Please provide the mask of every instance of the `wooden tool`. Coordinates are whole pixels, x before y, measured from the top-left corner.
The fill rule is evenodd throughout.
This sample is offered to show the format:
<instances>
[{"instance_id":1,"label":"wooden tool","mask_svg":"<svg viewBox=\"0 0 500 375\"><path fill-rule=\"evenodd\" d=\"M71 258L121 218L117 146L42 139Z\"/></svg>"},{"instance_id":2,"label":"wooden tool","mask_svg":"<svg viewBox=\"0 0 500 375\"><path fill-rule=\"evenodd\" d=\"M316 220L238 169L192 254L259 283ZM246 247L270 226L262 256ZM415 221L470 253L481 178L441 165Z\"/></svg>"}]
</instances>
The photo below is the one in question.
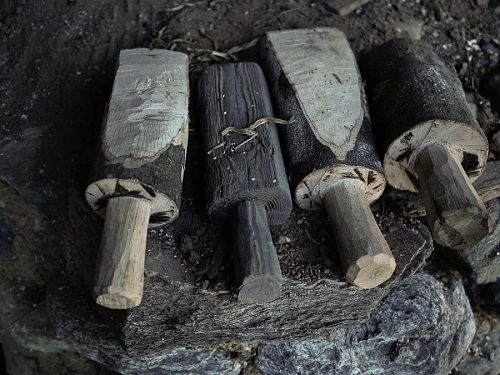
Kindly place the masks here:
<instances>
[{"instance_id":1,"label":"wooden tool","mask_svg":"<svg viewBox=\"0 0 500 375\"><path fill-rule=\"evenodd\" d=\"M381 150L385 153L384 166L388 182L395 188L412 191L420 190L426 210L429 224L435 241L440 244L455 249L467 248L480 241L490 230L489 216L482 201L471 184L481 174L486 162L488 150L487 139L469 109L461 83L455 71L444 64L428 46L423 43L407 39L396 39L376 48L363 58L362 67L368 86L371 107L377 136Z\"/></svg>"},{"instance_id":2,"label":"wooden tool","mask_svg":"<svg viewBox=\"0 0 500 375\"><path fill-rule=\"evenodd\" d=\"M121 51L118 66L108 110L102 129L102 144L95 164L92 182L86 189L86 200L98 214L105 217L103 233L96 268L96 275L93 293L98 303L109 308L124 309L136 306L141 302L143 285L144 263L148 222L150 227L160 226L173 220L178 216L188 136L188 56L182 53L165 50L133 49Z\"/></svg>"},{"instance_id":3,"label":"wooden tool","mask_svg":"<svg viewBox=\"0 0 500 375\"><path fill-rule=\"evenodd\" d=\"M298 122L292 127L283 127L283 140L292 182L295 187L295 201L300 208L313 210L325 207L332 225L339 255L348 281L362 288L372 288L389 279L395 268L395 260L368 206L381 195L386 184L380 161L375 150L362 83L354 55L344 34L339 30L332 28L316 28L271 32L267 33L262 48L262 56L266 63L268 77L279 115L285 117L294 115Z\"/></svg>"},{"instance_id":4,"label":"wooden tool","mask_svg":"<svg viewBox=\"0 0 500 375\"><path fill-rule=\"evenodd\" d=\"M283 223L288 217L292 208L292 202L279 144L278 135L274 125L265 119L256 127L255 121L274 116L265 78L259 66L254 63L211 65L201 74L198 87L198 107L201 130L204 136L204 149L206 153L206 193L207 209L209 216L220 222L232 215L234 223L234 246L236 274L241 283L239 290L239 301L253 303L270 302L281 294L282 276L276 251L272 242L269 226Z\"/></svg>"}]
</instances>

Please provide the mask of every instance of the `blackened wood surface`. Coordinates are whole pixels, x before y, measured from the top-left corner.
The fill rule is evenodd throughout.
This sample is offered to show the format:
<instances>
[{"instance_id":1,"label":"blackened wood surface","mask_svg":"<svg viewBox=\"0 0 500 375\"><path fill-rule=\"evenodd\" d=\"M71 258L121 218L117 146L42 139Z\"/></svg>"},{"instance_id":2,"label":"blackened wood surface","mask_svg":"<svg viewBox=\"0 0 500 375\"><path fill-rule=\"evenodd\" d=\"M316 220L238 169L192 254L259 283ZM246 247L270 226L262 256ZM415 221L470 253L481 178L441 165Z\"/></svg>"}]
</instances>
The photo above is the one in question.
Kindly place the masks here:
<instances>
[{"instance_id":1,"label":"blackened wood surface","mask_svg":"<svg viewBox=\"0 0 500 375\"><path fill-rule=\"evenodd\" d=\"M236 273L241 284L238 297L239 301L253 303L260 303L273 301L281 295L282 275L277 254L273 244L266 216L266 210L262 201L254 200L247 200L238 204L235 210L234 219L234 249L236 253L235 262Z\"/></svg>"},{"instance_id":2,"label":"blackened wood surface","mask_svg":"<svg viewBox=\"0 0 500 375\"><path fill-rule=\"evenodd\" d=\"M291 127L282 127L282 139L293 188L311 172L317 169L340 164L365 167L382 173L381 163L375 148L362 83L358 82L357 102L361 115L358 126L353 127L350 131L358 132L348 151L336 143L335 134L347 132L338 115L346 109L339 106L338 94L345 89L341 86L357 83L344 81L347 75L341 72L352 71L355 76L359 76L354 56L344 35L340 30L329 28L317 28L315 29L291 30L267 33L261 47L261 54L278 116L285 118L296 116L296 123ZM302 90L308 81L307 76L300 84L292 82L291 76L296 75L309 75L309 81L316 81L320 83L308 98L298 99L297 91ZM328 132L333 135L331 140L318 141L313 129L320 116L324 126L331 126L335 131ZM279 55L284 51L288 55L289 43L294 43L293 48L297 56L296 61L283 67L283 58ZM321 103L324 109L313 118L306 114L311 103ZM341 63L336 74L324 61L330 61L334 68L336 63L335 58L341 59ZM342 50L337 53L332 39L342 40ZM330 121L324 121L325 115ZM323 64L316 64L319 59ZM325 76L325 71L329 73L328 77ZM334 152L336 147L339 152Z\"/></svg>"},{"instance_id":3,"label":"blackened wood surface","mask_svg":"<svg viewBox=\"0 0 500 375\"><path fill-rule=\"evenodd\" d=\"M473 137L479 146L474 145L476 155L466 155L463 166L468 175L477 177L484 166L487 150L487 142L467 103L461 83L454 69L442 62L429 46L422 42L408 39L394 39L380 46L363 56L361 60L361 69L366 82L375 133L381 153L385 154L392 142L404 135L401 143L408 144L408 151L399 155L392 155L395 163L408 158L414 148L420 146L413 144L412 137L426 138L426 134L418 134L417 125L439 119L433 127L458 128L455 132L463 135L463 139L457 134L451 135L452 131L446 129L440 134L432 135L436 141L449 142L461 149L469 147ZM403 183L396 188L404 188L414 191L418 189L418 185L414 188L408 183ZM390 179L389 172L386 168L387 179L394 186ZM441 131L429 129L435 134Z\"/></svg>"},{"instance_id":4,"label":"blackened wood surface","mask_svg":"<svg viewBox=\"0 0 500 375\"><path fill-rule=\"evenodd\" d=\"M200 128L203 135L203 147L206 154L206 197L208 214L215 219L222 220L228 217L237 203L245 200L256 199L264 201L270 225L284 222L291 212L292 202L276 129L272 123L257 128L258 136L236 151L223 148L215 149L209 156L208 152L225 140L220 132L230 126L241 128L247 127L259 118L273 116L273 112L266 81L260 67L254 63L211 65L199 77L197 107L199 112ZM237 144L247 139L249 136L230 134L230 140Z\"/></svg>"}]
</instances>

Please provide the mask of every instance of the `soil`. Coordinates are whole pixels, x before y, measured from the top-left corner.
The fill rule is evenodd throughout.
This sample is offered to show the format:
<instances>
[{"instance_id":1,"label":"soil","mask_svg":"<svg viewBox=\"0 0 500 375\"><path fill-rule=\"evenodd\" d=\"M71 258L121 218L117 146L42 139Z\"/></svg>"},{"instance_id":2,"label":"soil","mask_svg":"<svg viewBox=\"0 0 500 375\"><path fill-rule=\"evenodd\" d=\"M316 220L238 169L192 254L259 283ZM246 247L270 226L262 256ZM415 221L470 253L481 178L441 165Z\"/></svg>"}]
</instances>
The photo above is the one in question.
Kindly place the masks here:
<instances>
[{"instance_id":1,"label":"soil","mask_svg":"<svg viewBox=\"0 0 500 375\"><path fill-rule=\"evenodd\" d=\"M247 44L270 30L319 26L333 26L344 30L357 55L394 37L410 34L414 37L418 35L431 44L443 59L456 68L480 123L487 135L491 137L500 130L500 116L492 110L483 87L488 87L489 77L499 69L500 51L500 1L406 0L374 0L347 16L340 16L334 13L328 1L282 0L216 0L188 1L130 0L7 0L0 4L0 181L16 190L28 204L39 208L53 225L67 228L78 223L72 234L98 238L100 224L82 202L106 103L110 94L116 60L120 49L139 47L169 48L187 52L192 56L191 83L195 84L198 73L207 63L238 60L260 61L254 43ZM180 218L170 226L149 231L146 271L152 273L175 269L177 278L211 288L227 288L232 278L230 229L209 223L204 213L203 192L203 164L196 113L191 109L190 135ZM338 262L334 254L334 243L324 213L306 212L295 209L285 226L271 228L284 274L291 278L313 282L320 278L339 274ZM384 197L373 208L381 224L395 211ZM75 262L72 250L60 253L71 267ZM213 55L212 50L226 52L234 46L243 51ZM93 258L89 255L85 260L91 270ZM69 248L76 238L61 246ZM88 279L84 266L78 269ZM492 151L490 158L500 157ZM77 217L68 223L67 217Z\"/></svg>"}]
</instances>

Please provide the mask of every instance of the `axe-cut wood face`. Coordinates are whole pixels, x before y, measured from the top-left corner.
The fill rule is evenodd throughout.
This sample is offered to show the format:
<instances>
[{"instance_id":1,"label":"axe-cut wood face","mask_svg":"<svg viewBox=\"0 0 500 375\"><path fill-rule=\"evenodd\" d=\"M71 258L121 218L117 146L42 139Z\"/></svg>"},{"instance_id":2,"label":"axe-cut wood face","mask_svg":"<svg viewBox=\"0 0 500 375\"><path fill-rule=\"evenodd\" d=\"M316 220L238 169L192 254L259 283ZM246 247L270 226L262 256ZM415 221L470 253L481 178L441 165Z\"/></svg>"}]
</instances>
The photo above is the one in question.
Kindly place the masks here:
<instances>
[{"instance_id":1,"label":"axe-cut wood face","mask_svg":"<svg viewBox=\"0 0 500 375\"><path fill-rule=\"evenodd\" d=\"M277 110L280 117L296 116L297 122L293 127L283 128L283 144L297 204L303 209L317 209L321 207L324 195L334 183L337 177L349 177L359 179L366 184L366 198L371 202L377 199L383 192L385 185L381 164L374 145L363 87L355 57L344 34L340 30L332 28L314 28L271 32L267 33L262 44L261 53Z\"/></svg>"},{"instance_id":2,"label":"axe-cut wood face","mask_svg":"<svg viewBox=\"0 0 500 375\"><path fill-rule=\"evenodd\" d=\"M188 75L188 57L183 53L165 50L134 49L121 51L119 61L108 110L104 119L102 133L102 141L93 173L92 182L86 190L87 201L98 214L104 215L106 203L112 197L129 195L139 196L152 202L150 226L164 225L178 216L188 136L188 102L189 98Z\"/></svg>"},{"instance_id":3,"label":"axe-cut wood face","mask_svg":"<svg viewBox=\"0 0 500 375\"><path fill-rule=\"evenodd\" d=\"M186 86L187 80L186 62L187 58L185 54L175 52L158 50L151 51L143 49L135 49L121 52L118 68L109 104L108 115L102 133L102 148L108 160L114 163L120 163L126 168L133 169L154 161L165 151L172 146L183 144L185 136L183 129L186 122L186 109L188 94Z\"/></svg>"},{"instance_id":4,"label":"axe-cut wood face","mask_svg":"<svg viewBox=\"0 0 500 375\"><path fill-rule=\"evenodd\" d=\"M142 299L144 264L148 223L151 227L161 225L176 218L179 211L188 135L188 56L182 53L164 50L133 49L121 51L110 101L103 125L101 144L94 169L92 182L86 190L86 198L91 207L100 215L106 214L97 263L93 293L97 303L112 309L128 309L138 305Z\"/></svg>"},{"instance_id":5,"label":"axe-cut wood face","mask_svg":"<svg viewBox=\"0 0 500 375\"><path fill-rule=\"evenodd\" d=\"M353 150L365 115L362 103L362 86L354 55L346 39L340 30L330 28L305 30L292 30L281 32L271 32L267 34L267 40L280 62L282 72L288 80L294 91L302 112L315 136L316 140L328 148L340 160L344 160L348 152Z\"/></svg>"},{"instance_id":6,"label":"axe-cut wood face","mask_svg":"<svg viewBox=\"0 0 500 375\"><path fill-rule=\"evenodd\" d=\"M283 129L283 145L286 151L289 170L295 189L295 200L301 208L310 209L325 207L332 225L338 252L346 276L346 280L362 288L373 288L390 278L395 268L395 260L369 208L369 203L377 199L384 191L385 181L371 132L370 122L362 83L354 55L344 34L339 30L331 28L316 28L273 32L267 33L261 51L279 115L297 117L296 125Z\"/></svg>"}]
</instances>

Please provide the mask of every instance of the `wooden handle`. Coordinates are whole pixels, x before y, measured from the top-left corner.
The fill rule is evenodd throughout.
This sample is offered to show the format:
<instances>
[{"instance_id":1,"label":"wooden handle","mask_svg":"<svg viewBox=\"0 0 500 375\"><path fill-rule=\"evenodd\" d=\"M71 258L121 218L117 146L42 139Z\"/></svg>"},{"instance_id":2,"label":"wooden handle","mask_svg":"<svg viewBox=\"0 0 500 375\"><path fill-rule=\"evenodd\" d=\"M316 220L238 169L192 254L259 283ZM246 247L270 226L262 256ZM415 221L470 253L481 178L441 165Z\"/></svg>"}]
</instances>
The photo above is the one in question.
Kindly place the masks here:
<instances>
[{"instance_id":1,"label":"wooden handle","mask_svg":"<svg viewBox=\"0 0 500 375\"><path fill-rule=\"evenodd\" d=\"M487 210L468 178L460 162L456 159L448 146L436 143L425 147L415 156L414 168L418 176L419 188L427 214L427 219L435 241L440 244L453 249L465 249L477 243L490 232L491 224Z\"/></svg>"},{"instance_id":2,"label":"wooden handle","mask_svg":"<svg viewBox=\"0 0 500 375\"><path fill-rule=\"evenodd\" d=\"M325 195L324 202L333 230L337 246L337 250L348 282L365 289L374 288L390 278L395 269L396 263L391 251L374 218L364 194L365 186L363 182L357 179L339 179Z\"/></svg>"},{"instance_id":3,"label":"wooden handle","mask_svg":"<svg viewBox=\"0 0 500 375\"><path fill-rule=\"evenodd\" d=\"M257 200L248 200L239 203L236 208L234 229L235 267L241 282L238 299L242 302L249 303L261 303L273 301L281 295L282 275L276 250L273 244L268 224L264 202Z\"/></svg>"},{"instance_id":4,"label":"wooden handle","mask_svg":"<svg viewBox=\"0 0 500 375\"><path fill-rule=\"evenodd\" d=\"M104 226L97 263L94 291L94 296L98 304L113 309L128 309L139 305L141 301L143 292L143 279L147 232L151 209L151 204L148 200L132 197L117 197L109 200L107 205Z\"/></svg>"}]
</instances>

